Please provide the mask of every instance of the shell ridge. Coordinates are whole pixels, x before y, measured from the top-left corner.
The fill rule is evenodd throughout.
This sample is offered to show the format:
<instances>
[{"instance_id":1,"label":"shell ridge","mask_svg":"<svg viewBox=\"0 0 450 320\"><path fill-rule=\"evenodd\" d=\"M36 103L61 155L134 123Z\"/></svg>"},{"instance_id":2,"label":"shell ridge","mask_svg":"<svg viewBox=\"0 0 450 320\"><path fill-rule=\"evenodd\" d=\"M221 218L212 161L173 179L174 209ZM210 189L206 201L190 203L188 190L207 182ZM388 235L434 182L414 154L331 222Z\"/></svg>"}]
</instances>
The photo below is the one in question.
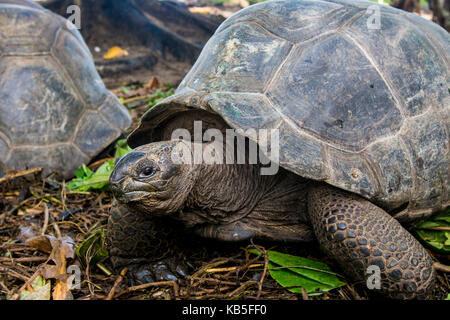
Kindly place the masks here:
<instances>
[{"instance_id":1,"label":"shell ridge","mask_svg":"<svg viewBox=\"0 0 450 320\"><path fill-rule=\"evenodd\" d=\"M288 52L286 55L286 56L280 64L280 65L275 71L267 82L263 89L263 94L266 95L271 85L275 80L283 67L295 50L294 49L298 46L295 44L290 47Z\"/></svg>"},{"instance_id":2,"label":"shell ridge","mask_svg":"<svg viewBox=\"0 0 450 320\"><path fill-rule=\"evenodd\" d=\"M81 91L78 85L73 81L72 77L67 69L53 53L51 49L50 58L51 56L51 58L63 72L64 76L69 82L71 86L75 91L77 96L78 97L82 100L84 109L85 108L87 108L87 102L83 94L81 94ZM57 33L57 36L55 36L55 42L61 34L59 33L63 31L60 27Z\"/></svg>"},{"instance_id":3,"label":"shell ridge","mask_svg":"<svg viewBox=\"0 0 450 320\"><path fill-rule=\"evenodd\" d=\"M439 58L443 59L442 60L445 64L448 69L450 67L450 63L446 55L441 54L441 52L445 52L445 50L439 43L426 29L422 28L413 20L408 16L410 15L402 14L403 17L407 19L410 23L421 30L421 31L425 36L435 52Z\"/></svg>"},{"instance_id":4,"label":"shell ridge","mask_svg":"<svg viewBox=\"0 0 450 320\"><path fill-rule=\"evenodd\" d=\"M404 103L400 102L403 100L394 87L390 80L382 73L374 59L369 53L367 49L359 42L345 31L340 34L347 40L350 40L359 50L370 63L384 82L395 101L396 108L398 109L404 120L406 117L405 112L405 108Z\"/></svg>"}]
</instances>

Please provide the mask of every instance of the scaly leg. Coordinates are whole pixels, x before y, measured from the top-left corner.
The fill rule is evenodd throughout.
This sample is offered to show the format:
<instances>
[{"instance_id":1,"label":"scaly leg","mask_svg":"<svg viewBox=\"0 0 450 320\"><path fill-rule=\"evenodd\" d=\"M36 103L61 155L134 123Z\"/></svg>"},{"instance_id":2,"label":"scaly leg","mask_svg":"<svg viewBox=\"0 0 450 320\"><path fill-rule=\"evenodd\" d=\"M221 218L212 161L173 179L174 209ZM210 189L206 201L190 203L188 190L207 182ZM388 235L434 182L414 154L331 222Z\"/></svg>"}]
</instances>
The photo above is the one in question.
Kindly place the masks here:
<instances>
[{"instance_id":1,"label":"scaly leg","mask_svg":"<svg viewBox=\"0 0 450 320\"><path fill-rule=\"evenodd\" d=\"M151 282L154 280L177 280L175 274L183 276L186 274L185 267L181 261L184 260L183 251L179 249L180 245L184 240L182 231L173 226L174 221L169 221L148 217L141 213L133 211L122 205L115 205L111 210L106 235L106 241L111 257L111 262L116 269L125 266L129 266L130 272L135 280L139 283Z\"/></svg>"},{"instance_id":2,"label":"scaly leg","mask_svg":"<svg viewBox=\"0 0 450 320\"><path fill-rule=\"evenodd\" d=\"M379 292L389 297L401 299L426 298L432 290L435 280L435 274L431 258L421 244L391 216L383 210L370 202L356 195L325 185L318 185L311 188L308 195L308 209L315 233L322 248L339 263L343 270L352 280L365 282L369 276L367 269L370 265L378 266L381 272L381 286Z\"/></svg>"}]
</instances>

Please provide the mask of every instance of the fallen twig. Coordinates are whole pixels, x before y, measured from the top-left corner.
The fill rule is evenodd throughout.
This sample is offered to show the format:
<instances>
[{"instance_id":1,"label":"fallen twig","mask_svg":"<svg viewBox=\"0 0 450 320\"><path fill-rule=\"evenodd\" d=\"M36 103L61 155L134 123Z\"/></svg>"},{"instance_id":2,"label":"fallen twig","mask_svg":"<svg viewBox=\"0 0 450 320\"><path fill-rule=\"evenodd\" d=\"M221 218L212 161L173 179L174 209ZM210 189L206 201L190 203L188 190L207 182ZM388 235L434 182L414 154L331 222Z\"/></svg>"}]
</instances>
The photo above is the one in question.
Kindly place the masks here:
<instances>
[{"instance_id":1,"label":"fallen twig","mask_svg":"<svg viewBox=\"0 0 450 320\"><path fill-rule=\"evenodd\" d=\"M88 168L92 170L98 167L107 161L112 160L115 158L109 157L108 158L104 158L97 161L89 165L88 164Z\"/></svg>"},{"instance_id":2,"label":"fallen twig","mask_svg":"<svg viewBox=\"0 0 450 320\"><path fill-rule=\"evenodd\" d=\"M45 235L46 230L47 230L49 219L49 210L47 205L44 201L43 203L44 209L44 223L42 228L41 235Z\"/></svg>"},{"instance_id":3,"label":"fallen twig","mask_svg":"<svg viewBox=\"0 0 450 320\"><path fill-rule=\"evenodd\" d=\"M17 178L18 177L24 176L29 174L36 173L42 171L42 168L34 168L32 169L26 170L13 173L9 173L4 176L5 177L0 178L0 183Z\"/></svg>"},{"instance_id":4,"label":"fallen twig","mask_svg":"<svg viewBox=\"0 0 450 320\"><path fill-rule=\"evenodd\" d=\"M425 230L444 231L450 231L450 227L442 226L436 226L434 227L427 227L419 228Z\"/></svg>"},{"instance_id":5,"label":"fallen twig","mask_svg":"<svg viewBox=\"0 0 450 320\"><path fill-rule=\"evenodd\" d=\"M27 281L27 277L18 273L15 271L9 268L0 266L0 272L9 274L10 275L16 278L20 279L24 281Z\"/></svg>"},{"instance_id":6,"label":"fallen twig","mask_svg":"<svg viewBox=\"0 0 450 320\"><path fill-rule=\"evenodd\" d=\"M239 287L230 293L225 295L224 299L225 298L231 298L233 297L248 287L252 286L253 285L257 284L257 282L253 280L250 280L244 283Z\"/></svg>"},{"instance_id":7,"label":"fallen twig","mask_svg":"<svg viewBox=\"0 0 450 320\"><path fill-rule=\"evenodd\" d=\"M106 296L106 300L111 300L113 297L115 293L115 291L117 287L123 279L123 278L128 270L128 268L126 267L124 268L123 268L110 291L107 297Z\"/></svg>"},{"instance_id":8,"label":"fallen twig","mask_svg":"<svg viewBox=\"0 0 450 320\"><path fill-rule=\"evenodd\" d=\"M302 295L302 299L305 300L310 300L305 288L303 287L301 287Z\"/></svg>"},{"instance_id":9,"label":"fallen twig","mask_svg":"<svg viewBox=\"0 0 450 320\"><path fill-rule=\"evenodd\" d=\"M0 262L22 263L25 262L37 262L44 261L48 259L48 257L40 256L42 257L26 257L16 258L4 257L0 257Z\"/></svg>"},{"instance_id":10,"label":"fallen twig","mask_svg":"<svg viewBox=\"0 0 450 320\"><path fill-rule=\"evenodd\" d=\"M265 277L267 273L268 264L269 262L269 258L267 252L265 248L257 245L255 245L252 243L253 246L264 255L264 267L263 272L259 281L258 288L257 299L259 299L262 291L262 288Z\"/></svg>"},{"instance_id":11,"label":"fallen twig","mask_svg":"<svg viewBox=\"0 0 450 320\"><path fill-rule=\"evenodd\" d=\"M434 262L433 265L436 270L448 273L450 273L450 266L445 265L438 262Z\"/></svg>"},{"instance_id":12,"label":"fallen twig","mask_svg":"<svg viewBox=\"0 0 450 320\"><path fill-rule=\"evenodd\" d=\"M177 297L179 294L179 288L178 284L174 281L161 281L159 282L147 283L145 284L129 287L115 295L114 298L117 298L122 295L128 293L135 291L142 290L151 287L160 286L164 286L168 285L173 287L174 292L174 296Z\"/></svg>"},{"instance_id":13,"label":"fallen twig","mask_svg":"<svg viewBox=\"0 0 450 320\"><path fill-rule=\"evenodd\" d=\"M227 281L218 279L210 278L196 278L187 276L186 278L193 281L198 281L192 285L192 287L196 287L200 284L206 282L214 283L218 284L229 285L236 285L237 283L238 282Z\"/></svg>"},{"instance_id":14,"label":"fallen twig","mask_svg":"<svg viewBox=\"0 0 450 320\"><path fill-rule=\"evenodd\" d=\"M233 271L243 268L240 266L235 266L231 267L217 268L206 269L205 272L208 273L213 273L224 272ZM248 268L252 268L259 267L263 266L265 264L251 264L253 265L249 265Z\"/></svg>"},{"instance_id":15,"label":"fallen twig","mask_svg":"<svg viewBox=\"0 0 450 320\"><path fill-rule=\"evenodd\" d=\"M53 222L52 225L55 231L55 233L58 239L61 239L62 237L61 231L60 230L56 222Z\"/></svg>"},{"instance_id":16,"label":"fallen twig","mask_svg":"<svg viewBox=\"0 0 450 320\"><path fill-rule=\"evenodd\" d=\"M26 280L25 282L11 298L11 300L18 300L20 296L20 294L25 288L29 287L31 283L36 277L40 275L42 270L50 259L50 256L44 263L39 266L35 272L30 278L24 280Z\"/></svg>"},{"instance_id":17,"label":"fallen twig","mask_svg":"<svg viewBox=\"0 0 450 320\"><path fill-rule=\"evenodd\" d=\"M0 283L0 287L1 287L5 290L8 295L12 294L11 293L11 289L10 291L9 289L1 280Z\"/></svg>"}]
</instances>

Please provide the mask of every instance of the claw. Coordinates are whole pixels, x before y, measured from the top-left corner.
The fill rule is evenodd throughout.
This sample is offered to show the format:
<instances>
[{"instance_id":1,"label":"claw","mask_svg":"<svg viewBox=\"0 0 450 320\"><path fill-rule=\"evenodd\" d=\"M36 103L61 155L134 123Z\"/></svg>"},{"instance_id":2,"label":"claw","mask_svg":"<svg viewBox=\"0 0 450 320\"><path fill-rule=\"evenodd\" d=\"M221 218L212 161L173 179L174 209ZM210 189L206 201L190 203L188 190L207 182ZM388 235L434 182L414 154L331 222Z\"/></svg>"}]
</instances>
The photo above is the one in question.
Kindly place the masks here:
<instances>
[{"instance_id":1,"label":"claw","mask_svg":"<svg viewBox=\"0 0 450 320\"><path fill-rule=\"evenodd\" d=\"M135 274L136 281L141 284L155 282L150 271L147 269L143 268L143 269L136 271Z\"/></svg>"},{"instance_id":2,"label":"claw","mask_svg":"<svg viewBox=\"0 0 450 320\"><path fill-rule=\"evenodd\" d=\"M186 269L181 266L177 266L175 272L176 270L176 273L182 277L186 277L188 273Z\"/></svg>"},{"instance_id":3,"label":"claw","mask_svg":"<svg viewBox=\"0 0 450 320\"><path fill-rule=\"evenodd\" d=\"M179 275L181 277L185 277L189 274L188 269L191 265L185 261L181 261L175 258L169 258L165 260L165 261L170 270L174 273ZM194 267L190 268L193 269L193 268Z\"/></svg>"},{"instance_id":4,"label":"claw","mask_svg":"<svg viewBox=\"0 0 450 320\"><path fill-rule=\"evenodd\" d=\"M180 278L184 278L189 274L188 270L189 266L184 266L180 261L175 258L170 258L151 263L140 261L136 263L133 259L129 259L127 263L130 277L129 279L132 286L141 284L150 283L157 281L176 281ZM121 263L125 265L126 259L122 259Z\"/></svg>"},{"instance_id":5,"label":"claw","mask_svg":"<svg viewBox=\"0 0 450 320\"><path fill-rule=\"evenodd\" d=\"M155 275L155 278L159 281L177 281L178 279L169 269L168 264L164 261L160 261L152 265L153 270Z\"/></svg>"}]
</instances>

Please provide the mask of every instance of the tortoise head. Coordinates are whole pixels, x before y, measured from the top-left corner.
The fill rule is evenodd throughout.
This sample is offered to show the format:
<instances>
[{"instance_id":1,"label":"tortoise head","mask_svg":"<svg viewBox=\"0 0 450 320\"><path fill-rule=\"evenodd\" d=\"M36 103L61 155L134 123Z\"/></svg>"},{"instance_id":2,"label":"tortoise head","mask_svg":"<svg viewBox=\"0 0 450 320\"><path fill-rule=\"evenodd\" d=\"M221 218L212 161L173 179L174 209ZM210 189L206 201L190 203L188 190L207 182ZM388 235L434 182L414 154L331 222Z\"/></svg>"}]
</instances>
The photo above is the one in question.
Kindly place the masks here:
<instances>
[{"instance_id":1,"label":"tortoise head","mask_svg":"<svg viewBox=\"0 0 450 320\"><path fill-rule=\"evenodd\" d=\"M147 144L139 147L117 160L113 171L110 177L110 186L117 200L137 210L156 215L167 215L179 211L183 205L194 184L195 177L194 166L178 162L173 160L173 154L179 144L187 144L186 142L178 140L176 141L164 141Z\"/></svg>"}]
</instances>

